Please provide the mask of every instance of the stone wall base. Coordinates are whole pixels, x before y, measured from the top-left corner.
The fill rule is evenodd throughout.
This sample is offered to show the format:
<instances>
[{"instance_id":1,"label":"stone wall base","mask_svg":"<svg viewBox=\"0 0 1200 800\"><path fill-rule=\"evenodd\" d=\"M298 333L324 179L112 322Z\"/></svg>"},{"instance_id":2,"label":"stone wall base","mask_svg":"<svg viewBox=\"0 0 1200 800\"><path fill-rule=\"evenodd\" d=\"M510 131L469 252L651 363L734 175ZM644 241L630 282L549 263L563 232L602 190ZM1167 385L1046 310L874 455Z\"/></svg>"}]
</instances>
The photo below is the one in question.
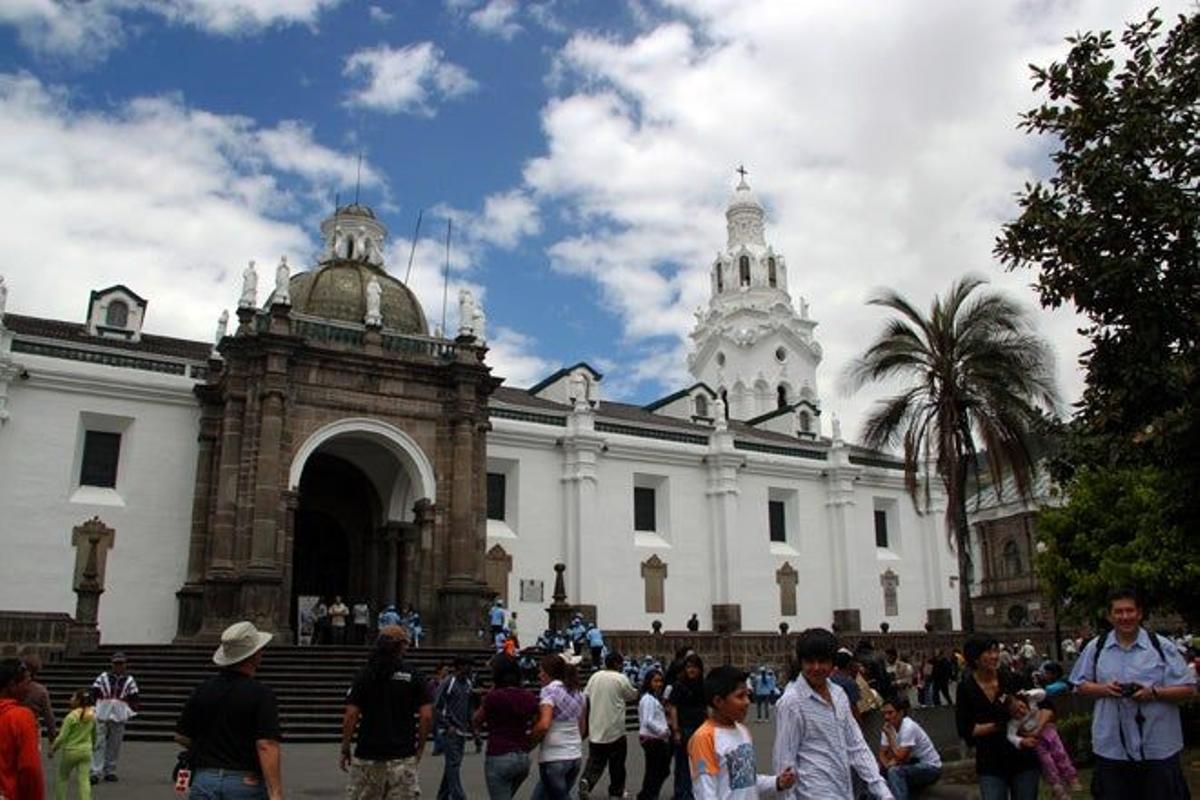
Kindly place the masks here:
<instances>
[{"instance_id":1,"label":"stone wall base","mask_svg":"<svg viewBox=\"0 0 1200 800\"><path fill-rule=\"evenodd\" d=\"M741 604L713 604L712 609L713 630L718 633L737 633L742 630L741 613Z\"/></svg>"}]
</instances>

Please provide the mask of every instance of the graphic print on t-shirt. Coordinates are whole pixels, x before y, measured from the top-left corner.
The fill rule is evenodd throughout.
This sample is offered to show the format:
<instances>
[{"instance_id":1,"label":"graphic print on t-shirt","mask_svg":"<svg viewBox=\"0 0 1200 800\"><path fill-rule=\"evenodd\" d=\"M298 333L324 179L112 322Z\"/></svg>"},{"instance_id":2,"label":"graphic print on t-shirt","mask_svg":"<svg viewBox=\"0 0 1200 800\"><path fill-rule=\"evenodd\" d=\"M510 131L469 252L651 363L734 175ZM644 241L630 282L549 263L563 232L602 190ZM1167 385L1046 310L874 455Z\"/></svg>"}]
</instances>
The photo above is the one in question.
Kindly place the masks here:
<instances>
[{"instance_id":1,"label":"graphic print on t-shirt","mask_svg":"<svg viewBox=\"0 0 1200 800\"><path fill-rule=\"evenodd\" d=\"M730 786L731 790L754 788L756 784L756 770L754 750L752 745L748 743L742 743L724 753L726 771L729 777Z\"/></svg>"}]
</instances>

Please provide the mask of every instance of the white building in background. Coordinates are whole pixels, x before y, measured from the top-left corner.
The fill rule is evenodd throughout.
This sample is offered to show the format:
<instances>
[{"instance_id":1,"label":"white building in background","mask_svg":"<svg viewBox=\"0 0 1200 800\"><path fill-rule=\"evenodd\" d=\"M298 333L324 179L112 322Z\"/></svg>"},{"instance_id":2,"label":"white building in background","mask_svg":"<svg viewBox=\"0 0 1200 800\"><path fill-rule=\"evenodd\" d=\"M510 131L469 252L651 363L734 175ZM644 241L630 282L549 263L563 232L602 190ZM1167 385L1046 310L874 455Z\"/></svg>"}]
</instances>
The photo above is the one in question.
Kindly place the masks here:
<instances>
[{"instance_id":1,"label":"white building in background","mask_svg":"<svg viewBox=\"0 0 1200 800\"><path fill-rule=\"evenodd\" d=\"M764 210L742 178L728 205L727 245L713 262L709 308L698 313L688 365L696 383L643 407L602 399L603 377L586 363L560 370L529 389L499 386L491 396L486 449L486 526L482 577L517 613L521 639L531 642L545 625L557 563L564 563L569 603L593 608L603 629L680 628L694 611L707 628L758 631L836 624L846 631L888 623L894 631L953 625L955 563L939 514L919 515L907 495L897 460L844 443L836 419L824 425L816 372L822 356L808 302L792 303L797 276L766 241ZM99 620L105 642L167 642L180 631L177 599L197 547L193 519L201 410L194 391L209 378L215 345L142 334L147 302L122 285L94 293L84 324L6 314L0 329L0 533L7 555L0 564L0 610L73 611L82 550L72 544L72 528L96 515L117 532L101 553L106 579ZM374 248L346 249L338 221L323 226L327 247L320 266L290 278L293 331L335 330L345 342L387 326L387 301L381 317L379 280L328 281L317 302L317 287L329 268L380 274L382 226L369 215ZM378 569L352 564L382 546L343 545L305 554L297 534L287 576L314 575L312 559L321 559L322 592L378 595ZM324 451L324 465L342 480L362 472L365 495L378 494L385 455L350 437ZM326 508L321 536L351 539L361 534ZM482 310L463 298L474 319L459 333L482 338ZM393 438L417 449L427 439L398 430ZM369 381L333 392L371 392ZM389 525L386 507L369 526ZM366 423L348 411L344 428ZM281 464L284 477L306 467ZM372 437L393 423L370 424ZM418 309L405 318L426 325ZM387 579L411 574L394 566ZM407 596L393 584L386 597ZM282 308L273 294L265 311ZM309 452L296 440L292 452ZM366 221L369 209L351 215Z\"/></svg>"}]
</instances>

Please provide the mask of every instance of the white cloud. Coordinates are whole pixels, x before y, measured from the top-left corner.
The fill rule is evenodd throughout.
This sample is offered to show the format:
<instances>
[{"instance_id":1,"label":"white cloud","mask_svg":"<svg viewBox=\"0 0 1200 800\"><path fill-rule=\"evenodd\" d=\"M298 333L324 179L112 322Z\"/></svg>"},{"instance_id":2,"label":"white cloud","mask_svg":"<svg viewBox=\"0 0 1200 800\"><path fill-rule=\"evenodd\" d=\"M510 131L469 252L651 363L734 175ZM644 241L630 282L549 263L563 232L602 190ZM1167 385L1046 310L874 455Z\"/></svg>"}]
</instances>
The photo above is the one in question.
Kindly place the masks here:
<instances>
[{"instance_id":1,"label":"white cloud","mask_svg":"<svg viewBox=\"0 0 1200 800\"><path fill-rule=\"evenodd\" d=\"M545 153L526 164L523 182L543 207L561 206L567 231L549 247L554 268L588 277L601 287L603 301L620 319L627 347L643 354L642 363L627 368L640 392L678 388L680 372L666 369L686 352L692 309L708 300L708 266L725 239L724 204L740 161L751 169L750 182L769 208L768 238L788 259L792 291L809 299L826 356L818 378L825 408L839 413L852 431L875 395L839 396L839 374L883 323L880 311L863 305L872 288L897 288L923 307L963 272L983 273L995 286L1036 306L1031 273L1006 274L993 263L990 249L1001 224L1015 214L1013 195L1041 164L1039 144L1015 129L1019 113L1035 104L1026 66L1065 56L1063 37L1080 29L1115 28L1145 12L1134 0L1089 0L1063 5L963 4L949 0L928 4L803 3L786 0L669 0L676 17L627 39L584 32L575 34L557 56L560 93L542 109ZM1073 313L1036 310L1038 325L1057 347L1060 378L1067 400L1077 397L1083 381L1075 360L1082 347Z\"/></svg>"},{"instance_id":2,"label":"white cloud","mask_svg":"<svg viewBox=\"0 0 1200 800\"><path fill-rule=\"evenodd\" d=\"M243 117L219 115L187 107L176 97L143 97L106 113L73 110L62 93L26 74L0 76L0 196L20 199L20 212L0 216L0 238L8 242L3 266L10 292L8 311L78 321L88 290L122 282L150 300L148 332L207 339L219 310L236 303L241 271L248 258L272 265L285 253L297 268L310 263L316 247L310 232L286 220L318 213L306 199L353 174L356 158L319 145L305 126L288 122L269 129ZM376 173L367 164L363 176L377 184Z\"/></svg>"},{"instance_id":3,"label":"white cloud","mask_svg":"<svg viewBox=\"0 0 1200 800\"><path fill-rule=\"evenodd\" d=\"M122 43L127 35L129 18L140 13L155 14L171 22L219 35L246 35L274 26L297 24L314 25L323 12L338 5L343 0L86 0L0 0L0 23L16 27L22 45L42 55L69 57L74 61L91 62L101 59Z\"/></svg>"},{"instance_id":4,"label":"white cloud","mask_svg":"<svg viewBox=\"0 0 1200 800\"><path fill-rule=\"evenodd\" d=\"M394 48L384 45L357 51L347 58L343 73L347 77L364 79L365 85L351 93L346 101L346 105L390 113L410 113L433 117L432 97L451 99L473 91L478 85L462 67L445 60L443 51L431 42L421 42L401 48Z\"/></svg>"},{"instance_id":5,"label":"white cloud","mask_svg":"<svg viewBox=\"0 0 1200 800\"><path fill-rule=\"evenodd\" d=\"M533 385L557 369L559 365L546 359L533 355L537 345L536 340L509 328L501 327L491 334L488 344L489 350L487 361L495 376L504 377L506 386L525 388Z\"/></svg>"},{"instance_id":6,"label":"white cloud","mask_svg":"<svg viewBox=\"0 0 1200 800\"><path fill-rule=\"evenodd\" d=\"M391 21L394 15L382 7L377 5L371 5L368 10L369 18L373 21L379 23L385 23Z\"/></svg>"},{"instance_id":7,"label":"white cloud","mask_svg":"<svg viewBox=\"0 0 1200 800\"><path fill-rule=\"evenodd\" d=\"M515 20L518 10L517 0L490 0L484 5L468 14L468 21L471 26L482 33L495 36L507 41L512 39L515 35L521 31L521 27Z\"/></svg>"}]
</instances>

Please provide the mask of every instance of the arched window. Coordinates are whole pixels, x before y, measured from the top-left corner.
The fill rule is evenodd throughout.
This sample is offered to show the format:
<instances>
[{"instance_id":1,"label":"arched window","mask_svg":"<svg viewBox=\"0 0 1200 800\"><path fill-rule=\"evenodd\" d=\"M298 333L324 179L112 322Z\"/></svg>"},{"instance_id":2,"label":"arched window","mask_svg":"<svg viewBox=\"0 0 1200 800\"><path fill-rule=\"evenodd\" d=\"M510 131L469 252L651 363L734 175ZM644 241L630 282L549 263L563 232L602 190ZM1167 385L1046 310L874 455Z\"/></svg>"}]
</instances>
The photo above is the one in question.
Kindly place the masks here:
<instances>
[{"instance_id":1,"label":"arched window","mask_svg":"<svg viewBox=\"0 0 1200 800\"><path fill-rule=\"evenodd\" d=\"M800 411L799 418L800 429L802 433L807 434L812 432L812 423L810 414L806 411Z\"/></svg>"},{"instance_id":2,"label":"arched window","mask_svg":"<svg viewBox=\"0 0 1200 800\"><path fill-rule=\"evenodd\" d=\"M1005 543L1002 553L1002 570L1004 577L1017 577L1023 573L1023 568L1020 550L1015 540L1010 539Z\"/></svg>"},{"instance_id":3,"label":"arched window","mask_svg":"<svg viewBox=\"0 0 1200 800\"><path fill-rule=\"evenodd\" d=\"M128 305L124 302L119 300L115 300L109 303L106 313L105 325L109 327L120 328L125 328L128 323L128 316L129 310Z\"/></svg>"},{"instance_id":4,"label":"arched window","mask_svg":"<svg viewBox=\"0 0 1200 800\"><path fill-rule=\"evenodd\" d=\"M768 283L770 287L777 287L777 272L776 261L774 257L768 257Z\"/></svg>"},{"instance_id":5,"label":"arched window","mask_svg":"<svg viewBox=\"0 0 1200 800\"><path fill-rule=\"evenodd\" d=\"M723 291L723 277L722 273L723 271L722 266L719 262L716 267L716 278L717 292L719 293Z\"/></svg>"},{"instance_id":6,"label":"arched window","mask_svg":"<svg viewBox=\"0 0 1200 800\"><path fill-rule=\"evenodd\" d=\"M788 404L787 391L784 385L780 384L777 388L777 408L785 408Z\"/></svg>"},{"instance_id":7,"label":"arched window","mask_svg":"<svg viewBox=\"0 0 1200 800\"><path fill-rule=\"evenodd\" d=\"M697 395L695 398L695 405L696 415L699 417L709 417L709 412L707 398L702 395Z\"/></svg>"},{"instance_id":8,"label":"arched window","mask_svg":"<svg viewBox=\"0 0 1200 800\"><path fill-rule=\"evenodd\" d=\"M729 405L728 394L726 389L723 388L719 390L719 395L724 405L725 409L725 418L728 419L729 417Z\"/></svg>"},{"instance_id":9,"label":"arched window","mask_svg":"<svg viewBox=\"0 0 1200 800\"><path fill-rule=\"evenodd\" d=\"M750 260L748 256L744 255L739 258L739 278L741 286L749 286L751 282L750 267Z\"/></svg>"}]
</instances>

